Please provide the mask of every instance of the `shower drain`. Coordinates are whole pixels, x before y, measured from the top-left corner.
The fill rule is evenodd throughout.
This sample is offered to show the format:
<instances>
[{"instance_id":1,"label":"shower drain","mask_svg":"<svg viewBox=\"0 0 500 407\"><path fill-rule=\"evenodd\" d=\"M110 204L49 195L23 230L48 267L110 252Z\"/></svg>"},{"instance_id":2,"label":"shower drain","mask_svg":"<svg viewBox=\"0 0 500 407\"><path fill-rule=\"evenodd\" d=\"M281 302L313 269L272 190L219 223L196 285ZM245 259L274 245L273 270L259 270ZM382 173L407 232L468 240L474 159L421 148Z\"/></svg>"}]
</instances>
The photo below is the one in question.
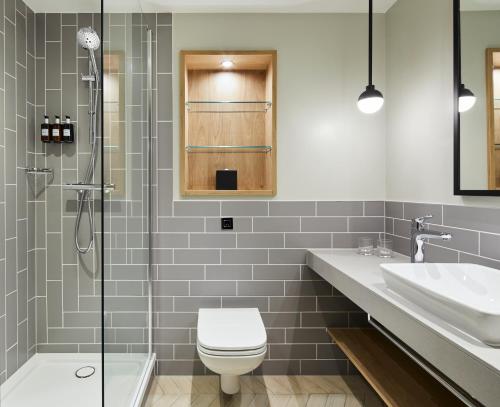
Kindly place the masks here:
<instances>
[{"instance_id":1,"label":"shower drain","mask_svg":"<svg viewBox=\"0 0 500 407\"><path fill-rule=\"evenodd\" d=\"M95 368L91 366L85 366L80 368L75 371L75 376L82 379L87 378L91 376L95 373Z\"/></svg>"}]
</instances>

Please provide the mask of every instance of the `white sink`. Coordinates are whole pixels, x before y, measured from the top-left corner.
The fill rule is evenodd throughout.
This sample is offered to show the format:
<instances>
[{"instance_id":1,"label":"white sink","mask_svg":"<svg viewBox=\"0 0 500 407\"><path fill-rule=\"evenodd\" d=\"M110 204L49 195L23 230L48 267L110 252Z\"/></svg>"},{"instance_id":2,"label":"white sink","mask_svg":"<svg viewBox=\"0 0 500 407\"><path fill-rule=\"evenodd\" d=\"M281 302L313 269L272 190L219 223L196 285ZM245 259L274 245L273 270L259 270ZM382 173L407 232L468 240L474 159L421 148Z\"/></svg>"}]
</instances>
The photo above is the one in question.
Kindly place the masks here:
<instances>
[{"instance_id":1,"label":"white sink","mask_svg":"<svg viewBox=\"0 0 500 407\"><path fill-rule=\"evenodd\" d=\"M394 264L381 264L384 279L388 288L451 324L491 346L500 346L500 270L473 264L446 264L436 263L414 264Z\"/></svg>"}]
</instances>

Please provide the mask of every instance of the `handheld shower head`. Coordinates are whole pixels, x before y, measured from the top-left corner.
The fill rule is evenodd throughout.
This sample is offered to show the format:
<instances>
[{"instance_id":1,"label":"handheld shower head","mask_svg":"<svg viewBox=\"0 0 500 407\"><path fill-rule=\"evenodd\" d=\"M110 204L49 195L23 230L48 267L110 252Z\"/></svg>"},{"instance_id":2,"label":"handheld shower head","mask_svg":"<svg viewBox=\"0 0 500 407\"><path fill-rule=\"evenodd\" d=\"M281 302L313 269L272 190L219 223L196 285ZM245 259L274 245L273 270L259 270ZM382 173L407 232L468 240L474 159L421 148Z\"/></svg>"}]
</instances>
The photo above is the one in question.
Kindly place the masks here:
<instances>
[{"instance_id":1,"label":"handheld shower head","mask_svg":"<svg viewBox=\"0 0 500 407\"><path fill-rule=\"evenodd\" d=\"M97 77L98 75L98 70L96 61L94 51L98 49L100 45L100 39L98 35L95 30L91 27L82 27L77 34L77 39L80 46L84 49L88 50L94 72Z\"/></svg>"},{"instance_id":2,"label":"handheld shower head","mask_svg":"<svg viewBox=\"0 0 500 407\"><path fill-rule=\"evenodd\" d=\"M98 49L100 45L100 39L98 35L95 30L91 27L83 27L78 31L77 36L78 42L81 47L90 51L93 51Z\"/></svg>"}]
</instances>

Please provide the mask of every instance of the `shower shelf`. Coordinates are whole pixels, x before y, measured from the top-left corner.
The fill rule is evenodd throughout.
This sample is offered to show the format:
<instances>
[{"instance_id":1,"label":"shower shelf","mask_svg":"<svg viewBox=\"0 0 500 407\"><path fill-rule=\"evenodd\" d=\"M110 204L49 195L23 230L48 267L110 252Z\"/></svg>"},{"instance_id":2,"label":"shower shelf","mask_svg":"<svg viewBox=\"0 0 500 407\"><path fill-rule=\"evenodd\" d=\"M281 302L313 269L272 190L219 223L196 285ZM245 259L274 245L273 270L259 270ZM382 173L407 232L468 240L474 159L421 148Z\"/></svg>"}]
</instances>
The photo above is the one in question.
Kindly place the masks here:
<instances>
[{"instance_id":1,"label":"shower shelf","mask_svg":"<svg viewBox=\"0 0 500 407\"><path fill-rule=\"evenodd\" d=\"M72 190L80 192L87 191L101 191L103 185L99 184L85 184L77 183L75 184L65 184L63 187L64 190ZM104 193L109 193L114 191L116 187L115 184L104 184Z\"/></svg>"},{"instance_id":2,"label":"shower shelf","mask_svg":"<svg viewBox=\"0 0 500 407\"><path fill-rule=\"evenodd\" d=\"M224 100L217 101L188 101L185 103L187 110L191 113L266 113L272 106L272 102L268 101L222 101Z\"/></svg>"},{"instance_id":3,"label":"shower shelf","mask_svg":"<svg viewBox=\"0 0 500 407\"><path fill-rule=\"evenodd\" d=\"M48 175L53 173L53 170L50 168L40 168L33 167L29 168L25 168L25 172L26 174L43 175Z\"/></svg>"},{"instance_id":4,"label":"shower shelf","mask_svg":"<svg viewBox=\"0 0 500 407\"><path fill-rule=\"evenodd\" d=\"M247 146L241 145L215 145L211 146L205 145L189 145L185 148L187 152L221 152L219 151L227 152L231 152L227 150L240 150L237 152L264 152L266 153L272 151L272 146L264 145Z\"/></svg>"}]
</instances>

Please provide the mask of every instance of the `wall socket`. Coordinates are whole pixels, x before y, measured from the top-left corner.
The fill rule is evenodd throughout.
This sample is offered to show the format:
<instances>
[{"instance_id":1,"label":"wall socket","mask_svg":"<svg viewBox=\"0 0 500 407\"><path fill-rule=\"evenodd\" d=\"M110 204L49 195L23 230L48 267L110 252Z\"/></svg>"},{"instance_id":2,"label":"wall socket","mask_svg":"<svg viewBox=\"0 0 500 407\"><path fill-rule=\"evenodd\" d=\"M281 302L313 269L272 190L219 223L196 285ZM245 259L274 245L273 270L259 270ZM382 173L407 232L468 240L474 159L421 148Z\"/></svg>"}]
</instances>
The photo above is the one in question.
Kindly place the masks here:
<instances>
[{"instance_id":1,"label":"wall socket","mask_svg":"<svg viewBox=\"0 0 500 407\"><path fill-rule=\"evenodd\" d=\"M221 229L224 230L233 230L233 218L221 218Z\"/></svg>"}]
</instances>

